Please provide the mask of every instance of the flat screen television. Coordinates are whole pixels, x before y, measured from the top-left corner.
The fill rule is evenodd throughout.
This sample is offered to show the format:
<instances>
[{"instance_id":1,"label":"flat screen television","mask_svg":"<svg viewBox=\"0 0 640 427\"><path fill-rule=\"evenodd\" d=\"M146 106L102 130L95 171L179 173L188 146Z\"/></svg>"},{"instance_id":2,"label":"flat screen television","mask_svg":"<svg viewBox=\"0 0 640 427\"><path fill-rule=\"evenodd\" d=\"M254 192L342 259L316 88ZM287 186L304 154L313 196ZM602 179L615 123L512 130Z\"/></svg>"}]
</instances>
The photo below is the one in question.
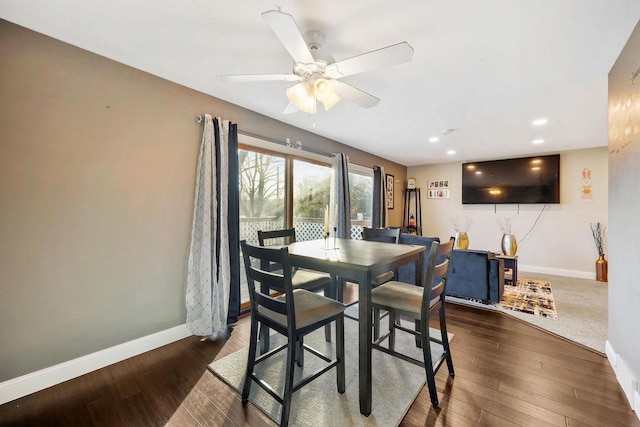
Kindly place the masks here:
<instances>
[{"instance_id":1,"label":"flat screen television","mask_svg":"<svg viewBox=\"0 0 640 427\"><path fill-rule=\"evenodd\" d=\"M462 168L462 204L529 204L560 203L560 155L550 155L511 159L463 163Z\"/></svg>"}]
</instances>

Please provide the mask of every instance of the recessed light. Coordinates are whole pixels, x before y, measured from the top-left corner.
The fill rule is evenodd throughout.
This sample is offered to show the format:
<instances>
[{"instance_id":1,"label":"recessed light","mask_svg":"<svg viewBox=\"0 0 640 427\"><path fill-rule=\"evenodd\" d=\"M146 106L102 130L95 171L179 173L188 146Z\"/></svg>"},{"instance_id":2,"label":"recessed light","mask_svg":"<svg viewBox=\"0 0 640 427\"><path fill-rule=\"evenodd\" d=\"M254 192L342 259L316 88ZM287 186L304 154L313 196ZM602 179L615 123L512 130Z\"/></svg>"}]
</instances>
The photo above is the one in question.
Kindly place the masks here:
<instances>
[{"instance_id":1,"label":"recessed light","mask_svg":"<svg viewBox=\"0 0 640 427\"><path fill-rule=\"evenodd\" d=\"M430 137L429 140L429 142L438 142L439 140L439 138L434 136L435 137Z\"/></svg>"},{"instance_id":2,"label":"recessed light","mask_svg":"<svg viewBox=\"0 0 640 427\"><path fill-rule=\"evenodd\" d=\"M540 144L544 143L544 139L536 139L531 142L534 144Z\"/></svg>"},{"instance_id":3,"label":"recessed light","mask_svg":"<svg viewBox=\"0 0 640 427\"><path fill-rule=\"evenodd\" d=\"M467 169L472 170L473 170L477 167L475 165L471 164L469 165L467 165Z\"/></svg>"},{"instance_id":4,"label":"recessed light","mask_svg":"<svg viewBox=\"0 0 640 427\"><path fill-rule=\"evenodd\" d=\"M475 174L480 175L482 174L482 171L476 171Z\"/></svg>"},{"instance_id":5,"label":"recessed light","mask_svg":"<svg viewBox=\"0 0 640 427\"><path fill-rule=\"evenodd\" d=\"M535 126L539 126L544 125L548 123L548 120L544 118L540 118L533 121L532 124Z\"/></svg>"},{"instance_id":6,"label":"recessed light","mask_svg":"<svg viewBox=\"0 0 640 427\"><path fill-rule=\"evenodd\" d=\"M537 171L535 170L540 170L540 167L538 166L534 166L536 167L532 167L531 170Z\"/></svg>"},{"instance_id":7,"label":"recessed light","mask_svg":"<svg viewBox=\"0 0 640 427\"><path fill-rule=\"evenodd\" d=\"M456 151L454 150L449 150L445 153L448 155L452 155L456 154Z\"/></svg>"}]
</instances>

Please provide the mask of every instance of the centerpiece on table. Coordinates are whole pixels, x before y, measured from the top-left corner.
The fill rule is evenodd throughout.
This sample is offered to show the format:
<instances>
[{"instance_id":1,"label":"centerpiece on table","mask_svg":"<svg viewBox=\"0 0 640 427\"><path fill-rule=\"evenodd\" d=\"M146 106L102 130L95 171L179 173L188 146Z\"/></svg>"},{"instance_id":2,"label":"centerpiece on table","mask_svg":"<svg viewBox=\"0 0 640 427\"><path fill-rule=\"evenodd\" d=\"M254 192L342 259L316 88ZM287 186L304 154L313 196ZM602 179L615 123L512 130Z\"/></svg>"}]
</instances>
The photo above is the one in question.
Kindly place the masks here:
<instances>
[{"instance_id":1,"label":"centerpiece on table","mask_svg":"<svg viewBox=\"0 0 640 427\"><path fill-rule=\"evenodd\" d=\"M590 225L593 237L599 256L598 260L596 262L596 281L607 282L608 280L608 262L605 258L604 247L604 241L605 237L606 227L599 222L597 223L591 223Z\"/></svg>"},{"instance_id":2,"label":"centerpiece on table","mask_svg":"<svg viewBox=\"0 0 640 427\"><path fill-rule=\"evenodd\" d=\"M515 257L518 247L516 237L512 232L512 219L508 217L498 219L498 224L501 230L502 234L501 247L503 255L511 257Z\"/></svg>"},{"instance_id":3,"label":"centerpiece on table","mask_svg":"<svg viewBox=\"0 0 640 427\"><path fill-rule=\"evenodd\" d=\"M455 217L451 219L451 221L453 228L456 233L455 238L454 249L467 249L469 246L469 241L468 232L469 228L473 222L471 218L465 216L463 217Z\"/></svg>"}]
</instances>

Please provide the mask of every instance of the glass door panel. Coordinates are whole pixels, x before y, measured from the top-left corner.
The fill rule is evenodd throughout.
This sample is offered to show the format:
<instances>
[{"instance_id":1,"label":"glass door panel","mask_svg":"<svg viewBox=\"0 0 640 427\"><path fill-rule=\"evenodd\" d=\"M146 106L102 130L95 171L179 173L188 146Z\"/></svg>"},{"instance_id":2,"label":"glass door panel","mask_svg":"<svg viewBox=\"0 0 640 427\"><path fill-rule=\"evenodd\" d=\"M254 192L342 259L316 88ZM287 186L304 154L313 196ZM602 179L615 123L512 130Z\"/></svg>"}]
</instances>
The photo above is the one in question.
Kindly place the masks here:
<instances>
[{"instance_id":1,"label":"glass door panel","mask_svg":"<svg viewBox=\"0 0 640 427\"><path fill-rule=\"evenodd\" d=\"M323 238L325 209L329 206L332 169L327 165L322 165L294 158L293 165L293 224L296 230L296 240L303 241Z\"/></svg>"}]
</instances>

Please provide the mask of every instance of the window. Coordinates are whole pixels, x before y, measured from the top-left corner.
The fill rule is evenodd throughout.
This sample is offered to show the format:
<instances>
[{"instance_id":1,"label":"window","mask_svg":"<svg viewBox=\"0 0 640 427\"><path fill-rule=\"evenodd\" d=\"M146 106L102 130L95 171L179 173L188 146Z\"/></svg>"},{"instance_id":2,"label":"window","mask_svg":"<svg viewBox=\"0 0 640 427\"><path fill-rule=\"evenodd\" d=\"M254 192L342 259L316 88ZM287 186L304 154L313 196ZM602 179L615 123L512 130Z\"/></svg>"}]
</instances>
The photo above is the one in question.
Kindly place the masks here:
<instances>
[{"instance_id":1,"label":"window","mask_svg":"<svg viewBox=\"0 0 640 427\"><path fill-rule=\"evenodd\" d=\"M293 225L296 229L296 239L301 241L323 238L325 209L330 204L330 199L332 168L328 165L322 165L303 160L295 159L293 163Z\"/></svg>"},{"instance_id":2,"label":"window","mask_svg":"<svg viewBox=\"0 0 640 427\"><path fill-rule=\"evenodd\" d=\"M327 157L285 148L281 146L242 135L241 145L238 151L239 160L240 212L240 239L254 245L258 244L257 231L295 227L297 241L320 239L324 228L324 211L330 203L332 172L330 161ZM349 173L351 202L351 238L361 238L362 226L371 226L373 182L372 169L351 164ZM244 267L241 263L241 300L244 306L249 302Z\"/></svg>"},{"instance_id":3,"label":"window","mask_svg":"<svg viewBox=\"0 0 640 427\"><path fill-rule=\"evenodd\" d=\"M370 173L368 176L363 174L351 172L349 174L349 184L351 200L351 216L352 224L369 227L371 226L372 207L373 195L373 177Z\"/></svg>"},{"instance_id":4,"label":"window","mask_svg":"<svg viewBox=\"0 0 640 427\"><path fill-rule=\"evenodd\" d=\"M271 230L285 228L286 223L285 206L285 157L242 148L238 150L239 159L240 213L240 239L254 245L258 245L257 230Z\"/></svg>"}]
</instances>

